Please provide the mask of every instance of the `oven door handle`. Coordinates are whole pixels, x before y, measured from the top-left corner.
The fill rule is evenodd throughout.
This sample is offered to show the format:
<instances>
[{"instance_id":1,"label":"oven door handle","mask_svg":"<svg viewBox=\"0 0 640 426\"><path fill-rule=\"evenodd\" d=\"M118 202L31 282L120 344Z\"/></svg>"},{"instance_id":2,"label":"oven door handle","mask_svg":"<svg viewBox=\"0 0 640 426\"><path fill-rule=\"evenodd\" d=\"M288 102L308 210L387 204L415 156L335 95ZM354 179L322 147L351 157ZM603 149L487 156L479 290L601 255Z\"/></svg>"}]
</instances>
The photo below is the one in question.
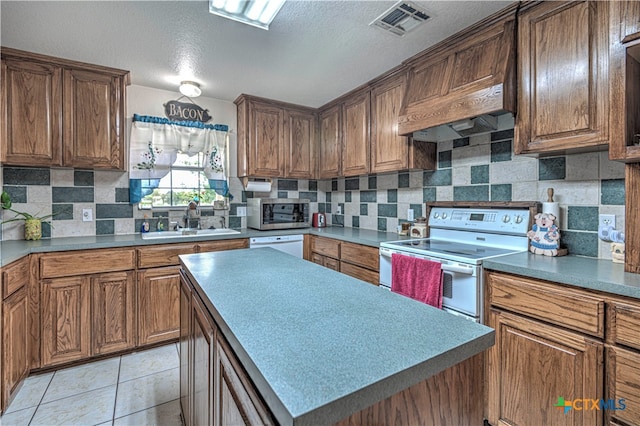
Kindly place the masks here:
<instances>
[{"instance_id":1,"label":"oven door handle","mask_svg":"<svg viewBox=\"0 0 640 426\"><path fill-rule=\"evenodd\" d=\"M444 265L444 263L441 267L443 271L450 272L454 272L468 275L472 275L474 271L474 267L469 267L457 265Z\"/></svg>"}]
</instances>

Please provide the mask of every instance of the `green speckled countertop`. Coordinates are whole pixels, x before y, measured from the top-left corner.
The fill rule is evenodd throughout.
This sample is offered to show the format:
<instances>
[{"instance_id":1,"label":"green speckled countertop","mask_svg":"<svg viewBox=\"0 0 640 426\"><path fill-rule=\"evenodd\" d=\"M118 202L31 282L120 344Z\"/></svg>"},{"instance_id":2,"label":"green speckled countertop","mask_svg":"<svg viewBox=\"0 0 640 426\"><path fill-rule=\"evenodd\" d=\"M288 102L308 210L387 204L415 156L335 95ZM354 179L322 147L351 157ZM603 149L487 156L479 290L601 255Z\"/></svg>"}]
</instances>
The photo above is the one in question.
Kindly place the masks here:
<instances>
[{"instance_id":1,"label":"green speckled countertop","mask_svg":"<svg viewBox=\"0 0 640 426\"><path fill-rule=\"evenodd\" d=\"M533 278L566 284L586 289L601 291L623 296L628 296L640 299L640 274L635 274L624 272L624 265L607 260L574 256L550 257L526 252L484 260L483 264L486 269L515 274Z\"/></svg>"},{"instance_id":2,"label":"green speckled countertop","mask_svg":"<svg viewBox=\"0 0 640 426\"><path fill-rule=\"evenodd\" d=\"M494 330L320 266L268 248L179 256L182 263L209 311L278 421L284 425L315 425L332 423L411 386L490 347L494 341Z\"/></svg>"}]
</instances>

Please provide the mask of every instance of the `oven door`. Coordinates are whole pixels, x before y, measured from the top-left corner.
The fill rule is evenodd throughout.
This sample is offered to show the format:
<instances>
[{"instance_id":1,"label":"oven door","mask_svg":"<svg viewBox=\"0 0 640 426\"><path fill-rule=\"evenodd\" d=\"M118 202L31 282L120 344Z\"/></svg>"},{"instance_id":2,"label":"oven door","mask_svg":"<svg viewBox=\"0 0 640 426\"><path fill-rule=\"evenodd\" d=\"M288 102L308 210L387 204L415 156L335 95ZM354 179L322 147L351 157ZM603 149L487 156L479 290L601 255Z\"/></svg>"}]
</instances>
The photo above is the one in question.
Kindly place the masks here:
<instances>
[{"instance_id":1,"label":"oven door","mask_svg":"<svg viewBox=\"0 0 640 426\"><path fill-rule=\"evenodd\" d=\"M479 265L456 262L408 252L399 251L381 247L379 251L380 258L379 269L380 285L390 290L392 285L392 257L393 253L435 261L440 263L443 271L443 309L451 310L473 317L476 321L480 321L482 317L482 278L481 269Z\"/></svg>"}]
</instances>

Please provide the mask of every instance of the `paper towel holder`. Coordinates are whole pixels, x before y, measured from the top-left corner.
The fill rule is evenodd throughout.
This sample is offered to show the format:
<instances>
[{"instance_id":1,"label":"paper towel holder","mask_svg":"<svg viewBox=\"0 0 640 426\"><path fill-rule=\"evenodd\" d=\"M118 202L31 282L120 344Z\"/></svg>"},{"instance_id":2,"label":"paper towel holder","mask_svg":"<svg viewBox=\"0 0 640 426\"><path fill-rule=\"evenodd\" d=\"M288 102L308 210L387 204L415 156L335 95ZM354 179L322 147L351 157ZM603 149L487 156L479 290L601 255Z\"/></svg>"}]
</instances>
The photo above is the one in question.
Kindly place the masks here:
<instances>
[{"instance_id":1,"label":"paper towel holder","mask_svg":"<svg viewBox=\"0 0 640 426\"><path fill-rule=\"evenodd\" d=\"M259 182L268 183L271 187L272 183L271 178L266 178L260 179L261 178L252 179L248 178L250 177L242 177L241 179L243 187L246 191L247 186L252 182Z\"/></svg>"}]
</instances>

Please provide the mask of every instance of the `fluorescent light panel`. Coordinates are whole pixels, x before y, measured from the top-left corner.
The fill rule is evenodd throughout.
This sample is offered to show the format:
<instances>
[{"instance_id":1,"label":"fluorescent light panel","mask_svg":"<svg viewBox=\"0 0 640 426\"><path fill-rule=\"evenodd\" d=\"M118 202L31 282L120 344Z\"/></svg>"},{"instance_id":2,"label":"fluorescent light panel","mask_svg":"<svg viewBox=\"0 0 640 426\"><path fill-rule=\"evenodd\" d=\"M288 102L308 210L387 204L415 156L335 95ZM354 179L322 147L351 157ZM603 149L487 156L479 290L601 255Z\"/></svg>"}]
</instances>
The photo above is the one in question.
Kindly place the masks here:
<instances>
[{"instance_id":1,"label":"fluorescent light panel","mask_svg":"<svg viewBox=\"0 0 640 426\"><path fill-rule=\"evenodd\" d=\"M271 23L284 4L285 0L209 0L209 9L210 13L263 29L268 30Z\"/></svg>"}]
</instances>

